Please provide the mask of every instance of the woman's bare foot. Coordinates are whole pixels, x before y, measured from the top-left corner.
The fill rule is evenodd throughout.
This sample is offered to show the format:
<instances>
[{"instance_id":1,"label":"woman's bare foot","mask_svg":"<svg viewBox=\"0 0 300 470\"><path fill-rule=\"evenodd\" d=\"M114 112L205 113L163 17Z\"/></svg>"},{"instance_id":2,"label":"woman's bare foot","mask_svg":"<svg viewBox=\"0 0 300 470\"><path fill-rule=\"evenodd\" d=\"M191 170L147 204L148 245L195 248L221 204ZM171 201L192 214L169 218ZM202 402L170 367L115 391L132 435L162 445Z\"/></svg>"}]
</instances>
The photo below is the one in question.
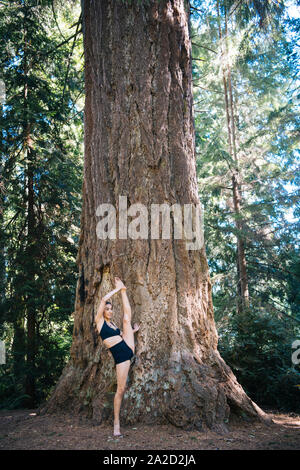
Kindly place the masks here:
<instances>
[{"instance_id":1,"label":"woman's bare foot","mask_svg":"<svg viewBox=\"0 0 300 470\"><path fill-rule=\"evenodd\" d=\"M120 432L120 425L118 424L114 424L114 436L122 436L122 434Z\"/></svg>"}]
</instances>

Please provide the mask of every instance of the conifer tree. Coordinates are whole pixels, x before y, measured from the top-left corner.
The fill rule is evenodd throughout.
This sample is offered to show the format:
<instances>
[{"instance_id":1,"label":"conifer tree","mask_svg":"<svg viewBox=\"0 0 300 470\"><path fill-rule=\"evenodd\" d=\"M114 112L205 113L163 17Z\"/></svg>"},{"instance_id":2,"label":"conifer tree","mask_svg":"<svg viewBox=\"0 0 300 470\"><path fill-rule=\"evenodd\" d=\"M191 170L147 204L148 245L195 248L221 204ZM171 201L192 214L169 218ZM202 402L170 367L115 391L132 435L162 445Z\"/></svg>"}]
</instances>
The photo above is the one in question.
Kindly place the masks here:
<instances>
[{"instance_id":1,"label":"conifer tree","mask_svg":"<svg viewBox=\"0 0 300 470\"><path fill-rule=\"evenodd\" d=\"M2 211L1 240L5 248L1 250L2 266L1 328L7 348L7 363L4 369L4 379L10 388L10 404L35 406L50 385L64 358L66 346L58 334L54 335L51 326L58 321L57 328L70 337L69 318L73 308L72 302L76 272L75 262L81 199L82 155L82 108L83 78L80 57L81 34L80 9L71 3L64 6L59 2L26 0L0 3L0 44L1 78L5 86L5 101L2 105L0 118L1 134L1 175L2 181L1 204ZM46 362L53 365L53 371L47 376ZM37 378L39 385L36 389Z\"/></svg>"}]
</instances>

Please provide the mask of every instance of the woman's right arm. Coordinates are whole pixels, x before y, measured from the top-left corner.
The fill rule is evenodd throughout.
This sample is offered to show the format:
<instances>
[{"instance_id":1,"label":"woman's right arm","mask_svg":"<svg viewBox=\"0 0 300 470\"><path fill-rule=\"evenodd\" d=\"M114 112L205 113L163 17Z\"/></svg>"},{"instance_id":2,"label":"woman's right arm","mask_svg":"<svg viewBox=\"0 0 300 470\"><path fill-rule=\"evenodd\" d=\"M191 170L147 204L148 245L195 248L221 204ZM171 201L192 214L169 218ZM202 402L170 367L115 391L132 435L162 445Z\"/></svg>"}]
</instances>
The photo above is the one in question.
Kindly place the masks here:
<instances>
[{"instance_id":1,"label":"woman's right arm","mask_svg":"<svg viewBox=\"0 0 300 470\"><path fill-rule=\"evenodd\" d=\"M98 311L95 317L95 321L96 325L103 317L103 313L105 308L106 301L110 298L116 293L120 291L123 286L119 284L119 278L115 278L115 280L116 288L112 291L107 294L102 298L99 306Z\"/></svg>"}]
</instances>

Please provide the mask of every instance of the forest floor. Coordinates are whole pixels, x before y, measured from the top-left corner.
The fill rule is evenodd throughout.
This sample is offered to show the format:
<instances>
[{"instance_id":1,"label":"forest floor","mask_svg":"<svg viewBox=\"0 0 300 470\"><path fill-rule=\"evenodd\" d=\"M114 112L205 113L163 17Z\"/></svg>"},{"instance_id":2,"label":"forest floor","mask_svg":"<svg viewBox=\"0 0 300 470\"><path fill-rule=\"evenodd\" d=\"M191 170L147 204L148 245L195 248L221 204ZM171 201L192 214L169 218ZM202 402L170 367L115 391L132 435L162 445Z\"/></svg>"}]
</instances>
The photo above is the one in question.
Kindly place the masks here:
<instances>
[{"instance_id":1,"label":"forest floor","mask_svg":"<svg viewBox=\"0 0 300 470\"><path fill-rule=\"evenodd\" d=\"M122 438L112 437L112 427L105 425L94 425L75 416L51 415L38 415L36 410L0 410L0 449L13 450L63 450L151 450L176 450L247 450L272 450L279 449L300 450L300 416L293 413L284 413L273 411L268 411L268 415L272 418L271 424L253 423L228 424L228 432L224 433L209 431L186 431L170 425L145 425L125 426L120 430L124 433Z\"/></svg>"}]
</instances>

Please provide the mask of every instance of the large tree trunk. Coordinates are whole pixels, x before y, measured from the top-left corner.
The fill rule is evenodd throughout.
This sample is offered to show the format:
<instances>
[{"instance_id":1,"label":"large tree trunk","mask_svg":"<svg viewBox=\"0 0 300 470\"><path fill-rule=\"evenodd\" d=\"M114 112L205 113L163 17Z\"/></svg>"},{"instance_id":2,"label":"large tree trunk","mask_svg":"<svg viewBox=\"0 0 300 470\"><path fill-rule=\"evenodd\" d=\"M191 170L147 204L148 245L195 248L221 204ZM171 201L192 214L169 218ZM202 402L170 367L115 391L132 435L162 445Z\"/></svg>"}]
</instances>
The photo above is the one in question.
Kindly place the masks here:
<instances>
[{"instance_id":1,"label":"large tree trunk","mask_svg":"<svg viewBox=\"0 0 300 470\"><path fill-rule=\"evenodd\" d=\"M150 204L199 204L195 166L191 68L191 49L188 24L189 13L183 0L169 1L133 2L132 6L116 0L85 0L83 10L84 32L86 98L85 111L85 162L80 244L78 256L79 278L77 288L73 340L70 359L52 396L40 412L68 410L85 412L99 422L112 418L112 400L116 379L113 359L94 330L93 317L102 296L114 288L112 281L117 274L125 283L133 314L133 321L142 325L136 337L136 359L130 370L128 387L121 407L121 422L132 423L138 421L162 423L169 422L182 427L222 426L232 414L262 419L264 414L247 396L217 351L217 334L214 321L210 282L205 250L186 250L186 240L174 240L172 231L170 240L151 239L143 240L99 240L96 235L97 207L102 203L111 203L118 209L120 196L128 196L128 205L139 202L147 207L150 221ZM119 295L112 298L116 321L121 327L122 309Z\"/></svg>"}]
</instances>

